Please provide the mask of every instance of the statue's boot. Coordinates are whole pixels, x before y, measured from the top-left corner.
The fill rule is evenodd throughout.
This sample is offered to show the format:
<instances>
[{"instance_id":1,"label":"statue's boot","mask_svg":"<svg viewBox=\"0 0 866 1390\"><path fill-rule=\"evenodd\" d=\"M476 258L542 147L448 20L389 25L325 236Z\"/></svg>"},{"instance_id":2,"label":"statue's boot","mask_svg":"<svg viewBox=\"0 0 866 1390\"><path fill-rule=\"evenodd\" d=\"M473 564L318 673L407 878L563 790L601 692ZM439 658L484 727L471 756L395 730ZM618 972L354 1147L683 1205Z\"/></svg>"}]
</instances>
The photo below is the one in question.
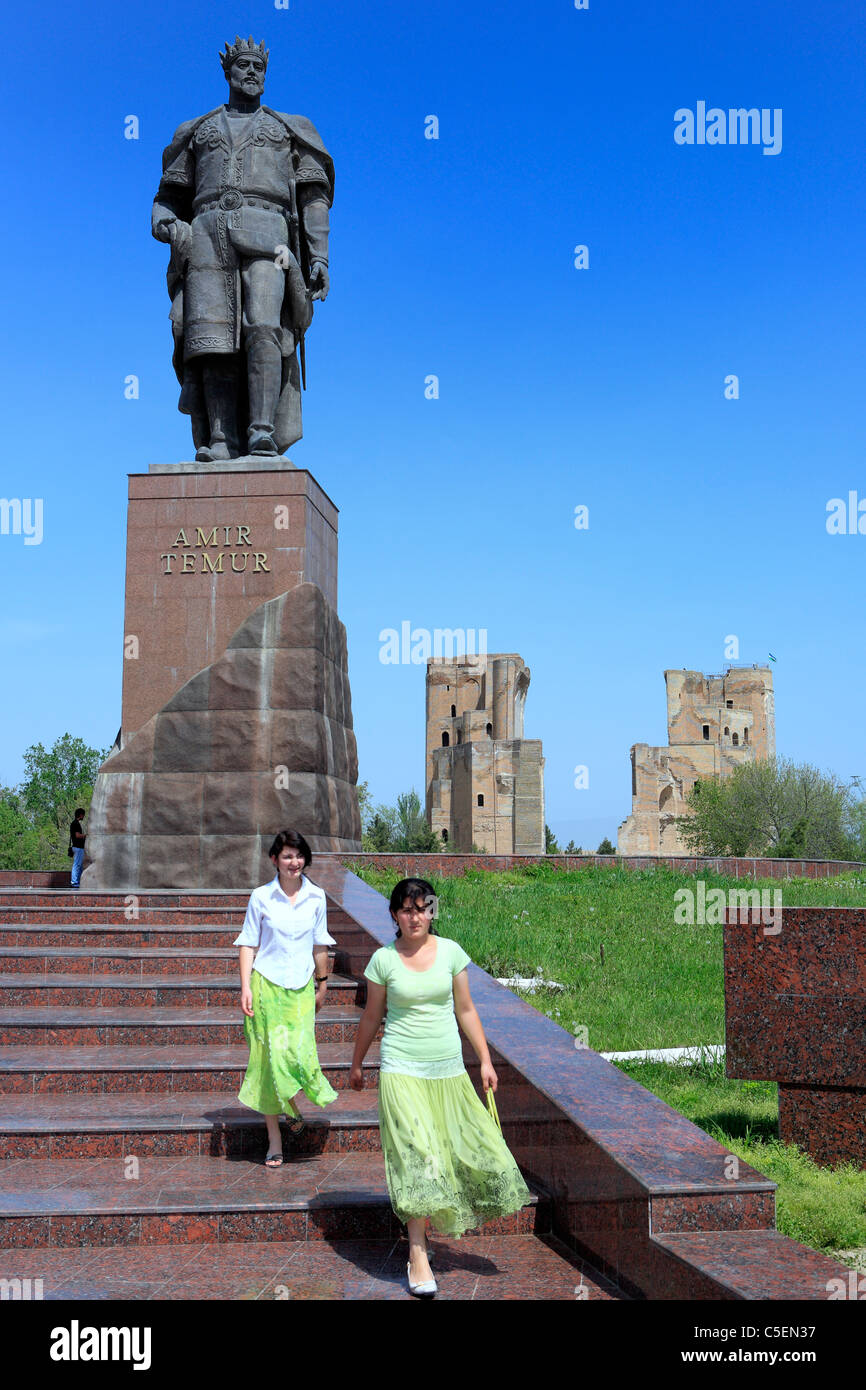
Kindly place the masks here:
<instances>
[{"instance_id":1,"label":"statue's boot","mask_svg":"<svg viewBox=\"0 0 866 1390\"><path fill-rule=\"evenodd\" d=\"M210 444L201 448L196 452L196 458L206 461L223 460L238 456L240 452L236 419L236 373L234 365L207 363L202 372L205 399L210 427Z\"/></svg>"},{"instance_id":2,"label":"statue's boot","mask_svg":"<svg viewBox=\"0 0 866 1390\"><path fill-rule=\"evenodd\" d=\"M250 420L248 435L248 450L250 454L275 455L279 453L274 437L274 424L282 380L282 358L275 331L271 329L252 329L248 337L247 344Z\"/></svg>"}]
</instances>

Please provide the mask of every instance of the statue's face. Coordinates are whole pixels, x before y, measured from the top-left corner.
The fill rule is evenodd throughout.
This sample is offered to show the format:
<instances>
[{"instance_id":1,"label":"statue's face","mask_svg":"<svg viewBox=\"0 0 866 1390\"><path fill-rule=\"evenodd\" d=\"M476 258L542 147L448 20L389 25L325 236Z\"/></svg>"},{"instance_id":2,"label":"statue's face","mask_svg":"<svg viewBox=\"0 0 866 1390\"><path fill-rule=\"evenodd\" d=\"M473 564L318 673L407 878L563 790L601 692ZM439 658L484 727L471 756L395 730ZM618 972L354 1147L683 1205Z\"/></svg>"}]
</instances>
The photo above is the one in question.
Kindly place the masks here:
<instances>
[{"instance_id":1,"label":"statue's face","mask_svg":"<svg viewBox=\"0 0 866 1390\"><path fill-rule=\"evenodd\" d=\"M261 96L264 90L265 80L265 64L261 56L250 54L238 56L232 64L229 75L229 87L237 97L246 100Z\"/></svg>"}]
</instances>

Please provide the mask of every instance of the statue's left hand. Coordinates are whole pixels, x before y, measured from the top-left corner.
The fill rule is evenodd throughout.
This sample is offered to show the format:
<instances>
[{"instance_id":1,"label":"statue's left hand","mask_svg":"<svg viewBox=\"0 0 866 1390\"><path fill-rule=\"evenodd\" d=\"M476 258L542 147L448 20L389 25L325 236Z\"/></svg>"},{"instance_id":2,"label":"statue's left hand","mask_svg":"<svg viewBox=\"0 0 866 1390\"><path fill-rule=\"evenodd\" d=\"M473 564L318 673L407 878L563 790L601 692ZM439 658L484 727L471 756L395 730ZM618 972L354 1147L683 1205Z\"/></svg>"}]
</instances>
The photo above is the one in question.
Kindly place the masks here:
<instances>
[{"instance_id":1,"label":"statue's left hand","mask_svg":"<svg viewBox=\"0 0 866 1390\"><path fill-rule=\"evenodd\" d=\"M316 261L312 268L309 287L311 294L311 299L324 301L328 294L330 286L328 268L322 261Z\"/></svg>"}]
</instances>

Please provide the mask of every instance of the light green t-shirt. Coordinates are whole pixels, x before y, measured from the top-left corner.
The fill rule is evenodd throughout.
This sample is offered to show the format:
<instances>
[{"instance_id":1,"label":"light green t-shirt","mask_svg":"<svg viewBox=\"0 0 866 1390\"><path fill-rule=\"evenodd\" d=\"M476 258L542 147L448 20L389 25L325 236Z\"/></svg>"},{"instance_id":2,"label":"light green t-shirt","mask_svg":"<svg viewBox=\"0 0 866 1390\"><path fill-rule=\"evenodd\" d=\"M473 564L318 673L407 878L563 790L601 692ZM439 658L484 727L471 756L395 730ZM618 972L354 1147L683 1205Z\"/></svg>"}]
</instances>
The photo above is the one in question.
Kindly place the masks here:
<instances>
[{"instance_id":1,"label":"light green t-shirt","mask_svg":"<svg viewBox=\"0 0 866 1390\"><path fill-rule=\"evenodd\" d=\"M462 1047L453 1004L453 978L470 963L471 959L456 941L436 936L437 948L433 964L425 971L414 971L404 963L394 943L377 949L364 972L369 980L387 988L387 1011L379 1063L383 1070L401 1070L403 1063L412 1074L424 1075L431 1064L446 1062L453 1064L450 1075L458 1065L462 1069Z\"/></svg>"}]
</instances>

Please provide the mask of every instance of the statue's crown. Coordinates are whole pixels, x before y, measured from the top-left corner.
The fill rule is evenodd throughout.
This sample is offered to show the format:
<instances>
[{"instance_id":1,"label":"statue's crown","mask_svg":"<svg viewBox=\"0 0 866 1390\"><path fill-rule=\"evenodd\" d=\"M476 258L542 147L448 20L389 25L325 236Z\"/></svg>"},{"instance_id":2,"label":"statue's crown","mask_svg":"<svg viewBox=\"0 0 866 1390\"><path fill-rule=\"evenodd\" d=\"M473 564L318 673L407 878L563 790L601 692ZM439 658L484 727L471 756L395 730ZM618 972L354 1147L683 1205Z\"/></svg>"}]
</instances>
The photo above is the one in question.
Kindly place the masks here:
<instances>
[{"instance_id":1,"label":"statue's crown","mask_svg":"<svg viewBox=\"0 0 866 1390\"><path fill-rule=\"evenodd\" d=\"M227 77L236 58L244 54L254 54L262 58L266 70L270 51L265 49L264 42L255 43L251 36L246 40L236 35L234 45L225 44L225 52L218 54L224 71Z\"/></svg>"}]
</instances>

